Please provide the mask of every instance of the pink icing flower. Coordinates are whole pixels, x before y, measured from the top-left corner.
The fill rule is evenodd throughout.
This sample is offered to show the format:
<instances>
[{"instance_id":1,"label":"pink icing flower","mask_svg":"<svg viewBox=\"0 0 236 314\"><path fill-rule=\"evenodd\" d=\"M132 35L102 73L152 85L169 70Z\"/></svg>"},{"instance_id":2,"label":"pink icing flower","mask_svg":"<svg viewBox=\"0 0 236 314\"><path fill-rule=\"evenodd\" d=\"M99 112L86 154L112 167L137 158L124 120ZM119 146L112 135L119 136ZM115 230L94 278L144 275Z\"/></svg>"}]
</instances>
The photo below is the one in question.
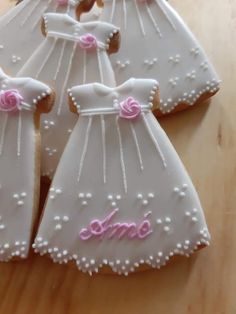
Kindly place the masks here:
<instances>
[{"instance_id":1,"label":"pink icing flower","mask_svg":"<svg viewBox=\"0 0 236 314\"><path fill-rule=\"evenodd\" d=\"M17 90L13 90L4 90L0 91L0 111L7 112L16 112L20 110L21 110L21 105L23 98Z\"/></svg>"},{"instance_id":2,"label":"pink icing flower","mask_svg":"<svg viewBox=\"0 0 236 314\"><path fill-rule=\"evenodd\" d=\"M141 106L138 101L137 101L133 98L132 97L128 97L126 100L120 103L120 111L119 116L122 118L129 119L133 119L139 116L141 112Z\"/></svg>"},{"instance_id":3,"label":"pink icing flower","mask_svg":"<svg viewBox=\"0 0 236 314\"><path fill-rule=\"evenodd\" d=\"M67 6L69 1L67 0L56 0L56 3L60 6Z\"/></svg>"},{"instance_id":4,"label":"pink icing flower","mask_svg":"<svg viewBox=\"0 0 236 314\"><path fill-rule=\"evenodd\" d=\"M96 37L91 34L88 33L88 34L83 35L79 37L79 44L81 48L85 50L96 49L97 47L97 41Z\"/></svg>"}]
</instances>

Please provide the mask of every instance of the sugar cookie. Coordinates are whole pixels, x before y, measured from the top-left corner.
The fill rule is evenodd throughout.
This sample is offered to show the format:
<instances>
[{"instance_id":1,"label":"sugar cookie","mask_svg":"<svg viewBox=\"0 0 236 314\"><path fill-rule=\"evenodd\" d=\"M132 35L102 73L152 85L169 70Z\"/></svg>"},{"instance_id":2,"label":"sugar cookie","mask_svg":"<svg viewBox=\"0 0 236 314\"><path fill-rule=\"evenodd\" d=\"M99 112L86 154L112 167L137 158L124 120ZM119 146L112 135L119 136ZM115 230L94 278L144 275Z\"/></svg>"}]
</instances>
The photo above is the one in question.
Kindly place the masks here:
<instances>
[{"instance_id":1,"label":"sugar cookie","mask_svg":"<svg viewBox=\"0 0 236 314\"><path fill-rule=\"evenodd\" d=\"M27 257L31 235L31 230L38 207L40 168L40 148L39 117L41 112L48 112L51 108L53 102L54 96L51 89L46 85L30 78L14 78L7 76L0 68L0 200L0 261L7 261L13 258L23 258Z\"/></svg>"},{"instance_id":2,"label":"sugar cookie","mask_svg":"<svg viewBox=\"0 0 236 314\"><path fill-rule=\"evenodd\" d=\"M71 135L59 164L52 183L45 209L34 245L35 251L44 254L48 253L55 262L66 263L73 259L80 270L91 273L98 271L100 267L110 266L113 271L125 275L134 271L144 264L157 268L161 267L175 255L183 255L188 256L200 247L208 245L210 238L199 198L183 165L166 135L151 112L152 105L158 105L158 86L156 80L144 79L130 79L114 89L98 83L89 84L72 88L69 93L71 110L79 112L79 119Z\"/></svg>"}]
</instances>

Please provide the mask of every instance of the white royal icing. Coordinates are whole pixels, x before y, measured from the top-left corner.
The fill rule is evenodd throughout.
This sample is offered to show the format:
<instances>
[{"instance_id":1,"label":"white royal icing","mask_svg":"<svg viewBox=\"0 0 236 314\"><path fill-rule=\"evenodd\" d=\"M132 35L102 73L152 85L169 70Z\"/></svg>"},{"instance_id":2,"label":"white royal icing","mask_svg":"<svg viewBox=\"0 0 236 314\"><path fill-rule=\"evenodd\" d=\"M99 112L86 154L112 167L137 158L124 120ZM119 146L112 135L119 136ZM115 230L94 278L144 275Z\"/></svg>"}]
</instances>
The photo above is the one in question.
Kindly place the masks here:
<instances>
[{"instance_id":1,"label":"white royal icing","mask_svg":"<svg viewBox=\"0 0 236 314\"><path fill-rule=\"evenodd\" d=\"M0 69L0 92L11 90L17 90L23 98L22 108L19 112L13 113L7 113L0 110L0 209L0 261L7 261L14 257L24 258L27 256L30 243L31 232L34 212L36 210L37 202L36 194L40 192L35 190L37 186L36 181L40 179L36 177L38 165L36 165L36 154L37 148L34 114L38 102L52 93L48 86L38 81L28 78L13 78L8 76Z\"/></svg>"},{"instance_id":2,"label":"white royal icing","mask_svg":"<svg viewBox=\"0 0 236 314\"><path fill-rule=\"evenodd\" d=\"M144 264L159 268L167 262L173 255L177 254L189 256L200 244L209 245L209 235L202 208L198 196L184 167L168 138L151 112L152 103L158 88L157 81L148 79L130 79L114 89L98 83L74 87L68 92L79 113L79 119L71 135L54 177L50 190L43 217L34 244L35 251L44 254L48 253L55 262L66 263L71 260L75 261L79 269L90 274L107 264L115 272L126 275ZM132 120L120 117L119 111L129 97L134 98L136 114L140 110L138 116Z\"/></svg>"},{"instance_id":3,"label":"white royal icing","mask_svg":"<svg viewBox=\"0 0 236 314\"><path fill-rule=\"evenodd\" d=\"M111 59L117 81L119 84L130 77L140 77L158 79L160 86L160 110L164 113L170 112L181 103L185 103L190 106L194 104L198 100L201 95L208 93L214 94L219 88L219 79L214 69L200 45L181 18L166 0L105 0L103 10L100 19L114 24L121 27L122 40L121 41L121 47L117 54L111 56Z\"/></svg>"},{"instance_id":4,"label":"white royal icing","mask_svg":"<svg viewBox=\"0 0 236 314\"><path fill-rule=\"evenodd\" d=\"M21 70L19 76L28 75L48 83L53 86L56 93L56 100L52 111L47 116L43 116L41 121L42 141L42 174L46 176L52 177L65 145L76 121L76 117L69 111L67 104L67 87L88 82L102 82L110 86L115 86L115 80L113 70L108 55L107 50L114 34L118 32L117 28L110 24L102 22L96 22L80 23L65 14L48 13L44 16L47 36L44 41L34 54ZM80 37L89 33L93 35L97 41L97 49L90 51L83 50L80 46Z\"/></svg>"},{"instance_id":5,"label":"white royal icing","mask_svg":"<svg viewBox=\"0 0 236 314\"><path fill-rule=\"evenodd\" d=\"M42 15L46 12L59 12L63 13L66 12L74 17L75 12L75 8L82 0L69 0L67 5L59 5L57 0L24 0L0 18L0 63L6 72L12 75L16 74L42 41L44 38L40 29L42 19Z\"/></svg>"},{"instance_id":6,"label":"white royal icing","mask_svg":"<svg viewBox=\"0 0 236 314\"><path fill-rule=\"evenodd\" d=\"M80 18L80 20L81 22L85 22L99 20L102 12L102 9L98 7L96 3L95 3L91 10L88 12L82 14Z\"/></svg>"}]
</instances>

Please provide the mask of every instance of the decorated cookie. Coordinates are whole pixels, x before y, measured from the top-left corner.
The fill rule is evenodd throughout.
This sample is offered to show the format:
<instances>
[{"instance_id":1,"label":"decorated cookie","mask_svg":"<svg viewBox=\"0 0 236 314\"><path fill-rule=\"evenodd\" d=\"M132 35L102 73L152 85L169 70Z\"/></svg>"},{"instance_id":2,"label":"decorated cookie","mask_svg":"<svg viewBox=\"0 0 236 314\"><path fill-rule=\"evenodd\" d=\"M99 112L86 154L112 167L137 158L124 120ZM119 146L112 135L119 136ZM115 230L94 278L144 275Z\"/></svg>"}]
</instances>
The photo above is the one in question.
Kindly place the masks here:
<instances>
[{"instance_id":1,"label":"decorated cookie","mask_svg":"<svg viewBox=\"0 0 236 314\"><path fill-rule=\"evenodd\" d=\"M56 92L56 100L53 109L49 115L43 116L41 125L42 133L42 172L43 176L52 177L65 145L76 121L76 116L72 115L68 110L67 103L67 87L94 81L101 82L110 86L115 86L115 80L113 70L109 58L108 53L113 52L118 49L118 29L110 24L102 22L94 22L82 23L78 22L66 14L47 13L44 17L44 29L46 37L44 41L36 52L20 71L19 75L29 75L37 79L43 80L53 86Z\"/></svg>"},{"instance_id":2,"label":"decorated cookie","mask_svg":"<svg viewBox=\"0 0 236 314\"><path fill-rule=\"evenodd\" d=\"M42 41L44 39L40 31L40 28L42 16L46 11L55 12L67 13L73 16L75 15L75 10L77 10L77 17L82 13L80 12L89 10L92 7L94 0L87 0L83 4L83 0L24 0L6 14L0 18L0 63L8 73L16 74L22 66L28 59Z\"/></svg>"},{"instance_id":3,"label":"decorated cookie","mask_svg":"<svg viewBox=\"0 0 236 314\"><path fill-rule=\"evenodd\" d=\"M8 261L13 258L26 258L28 253L31 231L37 209L39 192L40 158L40 150L39 117L41 112L48 112L51 108L53 100L53 95L51 89L46 85L30 78L12 78L8 76L0 69L0 201L0 261Z\"/></svg>"},{"instance_id":4,"label":"decorated cookie","mask_svg":"<svg viewBox=\"0 0 236 314\"><path fill-rule=\"evenodd\" d=\"M202 208L198 196L182 163L166 135L152 114L152 106L158 104L158 86L156 80L144 79L130 79L114 89L98 83L74 87L69 92L72 111L79 112L79 119L71 135L59 164L52 183L45 209L34 245L35 251L44 254L48 253L55 262L64 263L73 260L80 270L91 273L106 265L119 274L127 274L134 271L144 264L157 268L161 267L175 255L183 255L188 256L198 248L209 244L209 235Z\"/></svg>"},{"instance_id":5,"label":"decorated cookie","mask_svg":"<svg viewBox=\"0 0 236 314\"><path fill-rule=\"evenodd\" d=\"M104 0L104 7L100 19L114 24L121 27L122 38L121 47L118 53L111 57L111 59L117 81L119 84L131 77L137 77L157 79L160 85L160 105L157 113L160 115L181 110L200 102L211 96L217 92L219 88L219 79L214 69L200 45L183 21L166 0Z\"/></svg>"}]
</instances>

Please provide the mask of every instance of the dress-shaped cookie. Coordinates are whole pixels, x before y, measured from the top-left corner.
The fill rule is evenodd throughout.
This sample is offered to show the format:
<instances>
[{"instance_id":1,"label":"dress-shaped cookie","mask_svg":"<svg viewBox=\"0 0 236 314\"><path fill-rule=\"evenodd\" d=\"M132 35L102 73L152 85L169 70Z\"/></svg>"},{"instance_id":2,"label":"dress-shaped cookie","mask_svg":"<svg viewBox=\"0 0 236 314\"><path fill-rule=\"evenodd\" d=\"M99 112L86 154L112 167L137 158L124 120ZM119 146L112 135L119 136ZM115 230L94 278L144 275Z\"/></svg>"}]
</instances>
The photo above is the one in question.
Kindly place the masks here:
<instances>
[{"instance_id":1,"label":"dress-shaped cookie","mask_svg":"<svg viewBox=\"0 0 236 314\"><path fill-rule=\"evenodd\" d=\"M12 75L16 74L22 66L28 59L43 40L44 38L40 30L42 16L46 11L53 12L58 12L71 14L73 17L75 14L76 7L79 8L79 3L82 7L83 0L24 0L0 18L0 64L6 72ZM89 1L86 1L87 4L86 8L83 6L84 9L88 9Z\"/></svg>"},{"instance_id":2,"label":"dress-shaped cookie","mask_svg":"<svg viewBox=\"0 0 236 314\"><path fill-rule=\"evenodd\" d=\"M157 97L157 81L145 79L130 79L118 87L113 88L97 83L71 88L70 96L79 113L79 118L63 154L52 182L44 213L34 245L35 249L42 254L49 253L55 262L66 262L73 259L82 271L94 272L104 265L109 265L114 272L127 274L145 262L153 267L161 267L175 254L189 255L201 245L208 245L209 235L201 205L192 183L184 167L166 135L152 114L151 107Z\"/></svg>"},{"instance_id":3,"label":"dress-shaped cookie","mask_svg":"<svg viewBox=\"0 0 236 314\"><path fill-rule=\"evenodd\" d=\"M50 110L52 102L51 91L47 85L30 78L12 78L4 74L0 69L0 261L7 261L15 257L24 258L27 256L30 243L31 231L38 204L40 169L39 163L40 159L39 114L41 112Z\"/></svg>"},{"instance_id":4,"label":"dress-shaped cookie","mask_svg":"<svg viewBox=\"0 0 236 314\"><path fill-rule=\"evenodd\" d=\"M67 87L88 82L101 82L111 86L115 85L114 73L109 59L108 52L113 46L112 37L116 38L115 34L119 34L117 28L112 25L107 23L97 22L79 23L68 15L64 14L48 13L44 16L45 24L46 38L34 54L17 75L27 75L46 82L53 87L56 93L56 100L53 109L49 115L42 117L42 175L52 177L65 145L76 121L76 117L69 112L67 104L68 100L67 91Z\"/></svg>"},{"instance_id":5,"label":"dress-shaped cookie","mask_svg":"<svg viewBox=\"0 0 236 314\"><path fill-rule=\"evenodd\" d=\"M113 23L121 28L122 37L121 46L119 52L111 57L112 64L115 72L117 83L119 84L132 77L152 78L158 80L160 87L160 105L159 114L162 114L184 109L207 98L217 92L219 88L219 79L214 69L200 45L183 21L166 0L105 0L103 9L100 20L108 21Z\"/></svg>"}]
</instances>

